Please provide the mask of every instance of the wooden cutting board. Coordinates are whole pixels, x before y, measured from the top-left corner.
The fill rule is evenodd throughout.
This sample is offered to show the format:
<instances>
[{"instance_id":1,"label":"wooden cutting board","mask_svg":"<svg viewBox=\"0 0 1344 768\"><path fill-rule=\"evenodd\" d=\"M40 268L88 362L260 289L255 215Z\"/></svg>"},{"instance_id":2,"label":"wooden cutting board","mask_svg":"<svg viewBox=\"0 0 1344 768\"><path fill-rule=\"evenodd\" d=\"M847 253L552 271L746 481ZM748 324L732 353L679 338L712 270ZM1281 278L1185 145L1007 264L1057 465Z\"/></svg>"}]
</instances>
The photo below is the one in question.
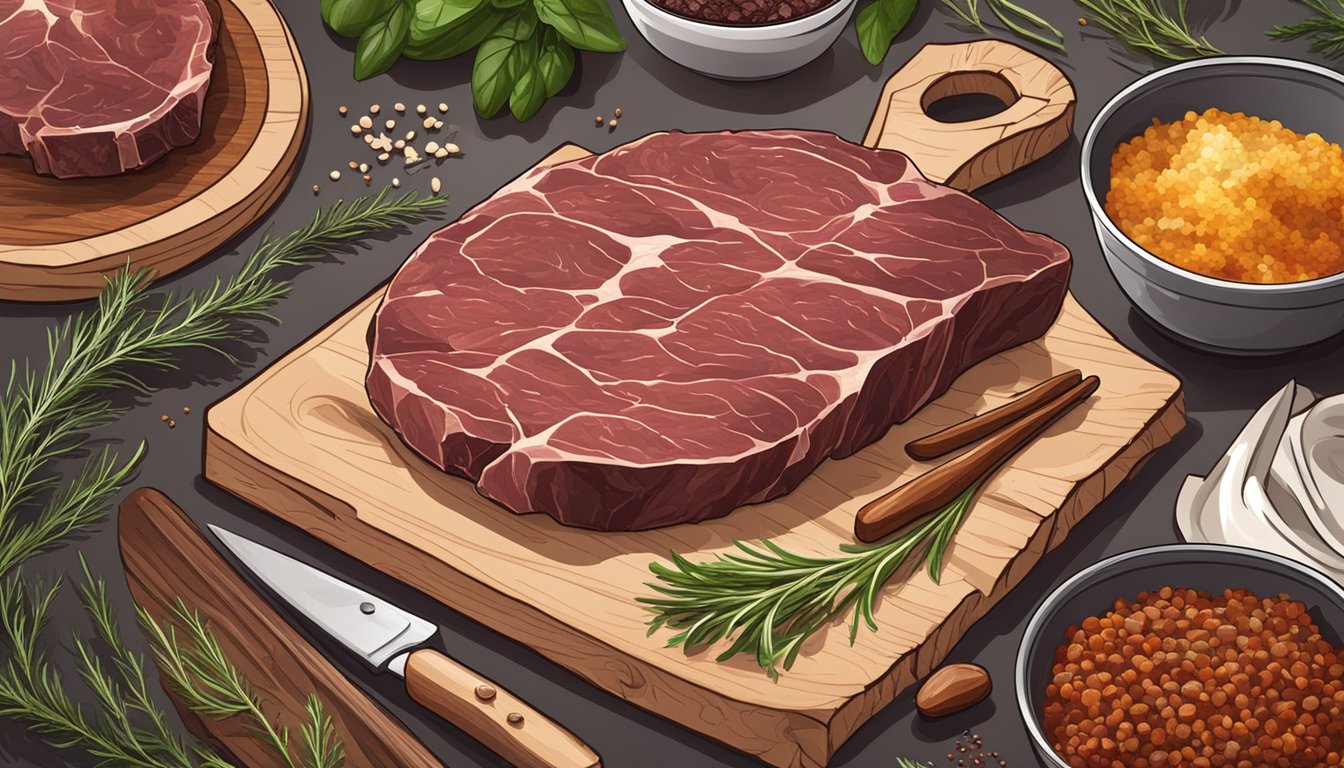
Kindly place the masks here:
<instances>
[{"instance_id":1,"label":"wooden cutting board","mask_svg":"<svg viewBox=\"0 0 1344 768\"><path fill-rule=\"evenodd\" d=\"M1056 324L1043 338L994 357L960 376L950 391L854 457L825 463L794 492L773 502L742 508L722 519L646 532L604 533L565 528L543 515L514 515L478 495L470 482L444 474L410 452L371 409L362 384L369 360L366 332L383 290L379 289L209 411L204 473L210 481L520 642L626 700L778 766L822 766L860 725L941 661L962 635L1086 514L1185 424L1179 381L1125 349L1069 297ZM904 442L1005 401L1012 394L1073 367L1101 377L1101 390L1011 462L986 486L950 548L941 585L935 585L922 569L887 586L877 613L880 632L862 631L851 648L843 621L813 638L791 671L774 684L746 657L716 663L717 647L690 654L662 647L666 635L646 636L646 615L633 599L650 593L648 564L674 550L696 560L729 548L734 539L771 539L794 552L827 556L852 539L853 516L862 505L931 467L906 458ZM1036 67L1040 60L1013 45L982 44L928 47L885 90L868 142L889 147L921 123L896 114L903 103L917 105L929 83L946 83L948 66L987 67L986 61ZM940 175L973 186L1050 150L1069 132L1052 140L1005 130L1002 115L942 130L992 136L1002 151L944 151ZM1044 131L1057 131L1072 111L1072 89L1065 98L1043 98L1030 113ZM543 162L557 162L587 155L583 149L566 146ZM1000 65L993 76L1013 83L1021 70Z\"/></svg>"},{"instance_id":2,"label":"wooden cutting board","mask_svg":"<svg viewBox=\"0 0 1344 768\"><path fill-rule=\"evenodd\" d=\"M145 169L105 178L61 179L37 175L27 157L0 155L0 266L0 299L30 302L68 301L93 297L103 288L106 275L127 267L153 269L158 279L193 264L253 223L279 199L292 176L307 125L308 84L297 46L279 13L269 0L219 0L221 22L211 83L206 98L200 137L190 146L178 148Z\"/></svg>"}]
</instances>

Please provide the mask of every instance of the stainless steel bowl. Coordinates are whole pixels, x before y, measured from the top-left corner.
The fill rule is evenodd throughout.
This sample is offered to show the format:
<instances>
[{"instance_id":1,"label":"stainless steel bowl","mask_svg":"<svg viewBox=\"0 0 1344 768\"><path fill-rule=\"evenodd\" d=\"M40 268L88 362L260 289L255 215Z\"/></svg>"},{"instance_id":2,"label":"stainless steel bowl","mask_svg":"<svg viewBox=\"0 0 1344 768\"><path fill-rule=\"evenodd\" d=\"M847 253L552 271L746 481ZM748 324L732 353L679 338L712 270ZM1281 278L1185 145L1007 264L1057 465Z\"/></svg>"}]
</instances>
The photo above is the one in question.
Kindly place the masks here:
<instances>
[{"instance_id":1,"label":"stainless steel bowl","mask_svg":"<svg viewBox=\"0 0 1344 768\"><path fill-rule=\"evenodd\" d=\"M1282 593L1307 605L1324 638L1338 645L1344 625L1344 590L1317 571L1281 556L1241 548L1215 545L1183 544L1148 548L1117 555L1081 571L1047 596L1033 613L1017 654L1015 681L1018 707L1042 764L1054 768L1070 768L1054 751L1041 720L1045 689L1050 680L1055 649L1065 641L1067 629L1088 617L1105 614L1118 598L1133 599L1138 593L1168 586L1210 591L1216 595L1229 588L1246 588L1262 596Z\"/></svg>"},{"instance_id":2,"label":"stainless steel bowl","mask_svg":"<svg viewBox=\"0 0 1344 768\"><path fill-rule=\"evenodd\" d=\"M677 63L706 75L726 80L758 80L776 77L797 69L818 57L836 41L853 13L857 0L838 0L814 12L794 20L758 25L733 25L699 21L666 11L647 0L623 0L624 7L642 36L660 53Z\"/></svg>"},{"instance_id":3,"label":"stainless steel bowl","mask_svg":"<svg viewBox=\"0 0 1344 768\"><path fill-rule=\"evenodd\" d=\"M1267 57L1221 57L1194 61L1162 69L1139 80L1120 92L1102 109L1089 128L1082 149L1082 182L1106 261L1114 277L1133 303L1159 326L1196 347L1227 353L1249 355L1278 353L1318 342L1344 331L1344 274L1298 283L1271 285L1246 284L1211 278L1177 267L1152 255L1124 235L1108 217L1103 206L1109 187L1111 157L1116 146L1140 134L1155 117L1165 122L1181 119L1187 111L1201 112L1212 107L1278 120L1299 133L1316 132L1331 142L1344 143L1344 76L1331 70L1297 61Z\"/></svg>"}]
</instances>

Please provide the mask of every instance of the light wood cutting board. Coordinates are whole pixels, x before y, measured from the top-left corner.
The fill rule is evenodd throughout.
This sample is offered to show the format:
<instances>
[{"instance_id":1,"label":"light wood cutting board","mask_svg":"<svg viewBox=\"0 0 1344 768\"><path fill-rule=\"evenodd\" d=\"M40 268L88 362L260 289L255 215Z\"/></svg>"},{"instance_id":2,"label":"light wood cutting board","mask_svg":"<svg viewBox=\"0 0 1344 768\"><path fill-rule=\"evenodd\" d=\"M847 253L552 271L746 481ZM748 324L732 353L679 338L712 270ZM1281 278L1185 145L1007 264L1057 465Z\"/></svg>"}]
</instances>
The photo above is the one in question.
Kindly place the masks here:
<instances>
[{"instance_id":1,"label":"light wood cutting board","mask_svg":"<svg viewBox=\"0 0 1344 768\"><path fill-rule=\"evenodd\" d=\"M794 492L773 502L742 508L719 520L636 533L603 533L565 528L543 515L514 515L478 495L470 482L446 475L414 455L372 411L362 384L369 360L366 334L381 288L208 412L205 470L208 480L522 643L626 700L778 766L822 766L861 724L939 663L970 626L1013 587L1077 522L1185 424L1179 382L1120 345L1069 297L1056 324L1043 338L996 356L962 375L948 392L854 457L825 463ZM1101 390L995 475L978 499L949 551L941 584L935 585L922 569L888 585L876 614L880 632L862 630L851 648L843 621L813 638L791 671L774 684L746 657L719 664L716 647L689 655L663 646L665 635L646 637L646 616L633 597L647 594L648 564L674 550L698 560L729 548L734 539L771 539L800 554L830 555L852 539L853 516L863 504L930 468L905 456L904 442L1002 403L1012 394L1073 367L1101 377ZM1039 59L1012 45L979 43L925 48L940 60L910 83L911 66L934 61L922 53L886 88L868 143L893 147L919 120L892 121L898 106L945 78L950 55L984 68L986 60L1032 67ZM961 178L968 187L1053 149L1068 132L1053 140L987 128L1016 159L994 152L944 153L943 178ZM1053 132L1072 111L1072 89L1065 99L1043 99L1038 124ZM586 156L580 147L564 147L543 163ZM974 133L985 126L967 122L942 128ZM997 75L1012 83L1016 71L1005 65Z\"/></svg>"},{"instance_id":2,"label":"light wood cutting board","mask_svg":"<svg viewBox=\"0 0 1344 768\"><path fill-rule=\"evenodd\" d=\"M178 148L144 169L111 177L64 179L36 175L27 157L0 155L0 256L0 300L32 302L68 301L92 297L102 289L107 275L128 267L152 269L158 279L191 265L252 224L278 200L291 179L307 124L308 84L297 47L279 12L269 0L219 0L221 25L199 139L189 146Z\"/></svg>"}]
</instances>

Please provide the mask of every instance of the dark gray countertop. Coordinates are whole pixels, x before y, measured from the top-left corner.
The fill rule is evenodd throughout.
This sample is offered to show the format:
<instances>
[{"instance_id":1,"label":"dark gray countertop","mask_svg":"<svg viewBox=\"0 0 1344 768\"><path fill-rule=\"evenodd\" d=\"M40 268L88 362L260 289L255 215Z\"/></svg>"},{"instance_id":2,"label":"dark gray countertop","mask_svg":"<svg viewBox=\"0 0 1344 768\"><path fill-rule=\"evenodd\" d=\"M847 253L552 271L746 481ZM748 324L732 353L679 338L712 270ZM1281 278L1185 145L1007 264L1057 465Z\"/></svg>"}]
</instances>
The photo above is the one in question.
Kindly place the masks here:
<instances>
[{"instance_id":1,"label":"dark gray countertop","mask_svg":"<svg viewBox=\"0 0 1344 768\"><path fill-rule=\"evenodd\" d=\"M880 69L862 60L851 30L823 57L785 78L759 83L720 83L681 69L649 48L617 9L630 49L624 56L583 54L577 81L524 126L507 117L481 122L471 111L468 61L400 62L387 74L357 84L351 77L353 43L324 30L315 0L278 0L305 58L312 91L311 134L292 190L253 231L167 284L174 288L195 287L237 268L263 232L288 233L336 197L326 173L367 152L354 145L337 105L363 111L370 103L449 103L465 156L444 166L442 175L454 217L566 140L600 151L653 130L791 127L829 130L860 140L882 84L923 43L970 39L928 0ZM1176 539L1171 516L1176 490L1186 474L1206 471L1255 407L1292 376L1323 393L1344 391L1344 354L1338 341L1278 359L1237 360L1192 351L1167 340L1130 308L1101 261L1077 178L1079 143L1075 140L1033 166L976 194L1025 229L1045 232L1067 244L1076 258L1072 289L1082 304L1127 345L1175 372L1184 381L1190 425L1133 479L1103 503L954 649L949 660L981 662L998 683L991 699L958 716L932 723L916 715L911 691L865 725L838 754L836 766L893 766L898 755L941 764L962 729L974 729L1014 767L1035 763L1012 699L1011 665L1026 618L1038 598L1066 576L1108 554ZM596 689L530 651L323 546L207 484L199 475L204 407L227 394L383 281L435 225L425 224L406 234L340 255L296 276L292 295L275 309L280 325L265 325L235 365L207 355L189 355L180 373L150 377L160 391L139 400L123 419L97 436L130 443L148 437L148 455L136 483L163 489L202 523L218 522L321 563L444 625L443 639L454 655L527 699L589 741L611 768L758 764L753 761ZM1079 91L1075 134L1080 136L1104 100L1154 64L1119 51L1109 39L1074 24L1080 10L1069 0L1026 0L1067 32L1070 54L1053 55ZM1198 2L1219 13L1209 37L1230 52L1308 57L1305 43L1278 43L1261 34L1274 23L1295 20L1307 12L1292 0ZM354 676L453 768L501 764L491 753L411 704L396 679L369 675L340 653L331 654L337 664ZM141 649L118 556L114 525L109 521L86 538L30 562L29 573L76 573L78 551L108 580L128 637ZM43 356L43 332L73 308L0 304L0 359ZM0 764L19 767L91 764L42 746L25 726L0 720ZM85 630L84 616L70 589L60 600L51 641L67 644L71 628ZM593 116L621 106L625 115L614 132L593 127ZM338 187L348 195L363 189L348 173ZM180 415L172 432L159 422L161 412ZM324 187L316 202L309 188L315 181Z\"/></svg>"}]
</instances>

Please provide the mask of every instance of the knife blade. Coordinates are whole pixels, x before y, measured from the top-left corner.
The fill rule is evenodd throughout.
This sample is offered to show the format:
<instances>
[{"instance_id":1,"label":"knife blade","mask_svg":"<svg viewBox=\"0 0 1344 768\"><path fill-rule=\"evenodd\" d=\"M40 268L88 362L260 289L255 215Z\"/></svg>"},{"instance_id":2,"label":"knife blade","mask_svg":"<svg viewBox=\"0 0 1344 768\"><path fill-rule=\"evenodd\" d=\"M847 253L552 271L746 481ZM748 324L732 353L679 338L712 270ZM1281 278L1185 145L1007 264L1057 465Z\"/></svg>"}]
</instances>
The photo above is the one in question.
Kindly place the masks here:
<instances>
[{"instance_id":1,"label":"knife blade","mask_svg":"<svg viewBox=\"0 0 1344 768\"><path fill-rule=\"evenodd\" d=\"M378 672L389 672L405 679L410 698L461 729L511 763L522 768L595 768L601 764L597 755L577 737L517 697L428 645L439 626L316 568L218 526L208 526L225 548L268 590Z\"/></svg>"}]
</instances>

